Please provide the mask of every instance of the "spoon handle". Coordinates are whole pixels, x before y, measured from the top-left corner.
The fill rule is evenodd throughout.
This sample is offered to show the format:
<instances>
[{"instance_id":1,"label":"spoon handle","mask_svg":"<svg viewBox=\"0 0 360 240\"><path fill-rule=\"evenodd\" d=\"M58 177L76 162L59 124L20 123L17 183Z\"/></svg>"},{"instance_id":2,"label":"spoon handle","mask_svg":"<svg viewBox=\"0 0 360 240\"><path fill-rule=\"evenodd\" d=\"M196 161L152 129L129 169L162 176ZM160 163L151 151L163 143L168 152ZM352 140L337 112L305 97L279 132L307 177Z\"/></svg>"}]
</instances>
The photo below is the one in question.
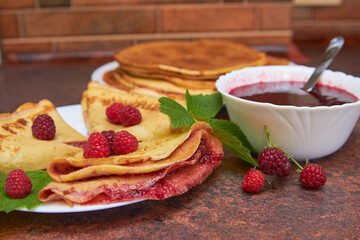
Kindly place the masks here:
<instances>
[{"instance_id":1,"label":"spoon handle","mask_svg":"<svg viewBox=\"0 0 360 240\"><path fill-rule=\"evenodd\" d=\"M331 63L342 47L344 43L344 38L340 36L339 36L332 39L329 44L321 61L320 65L316 68L311 76L302 89L308 92L312 90L316 83L319 77Z\"/></svg>"}]
</instances>

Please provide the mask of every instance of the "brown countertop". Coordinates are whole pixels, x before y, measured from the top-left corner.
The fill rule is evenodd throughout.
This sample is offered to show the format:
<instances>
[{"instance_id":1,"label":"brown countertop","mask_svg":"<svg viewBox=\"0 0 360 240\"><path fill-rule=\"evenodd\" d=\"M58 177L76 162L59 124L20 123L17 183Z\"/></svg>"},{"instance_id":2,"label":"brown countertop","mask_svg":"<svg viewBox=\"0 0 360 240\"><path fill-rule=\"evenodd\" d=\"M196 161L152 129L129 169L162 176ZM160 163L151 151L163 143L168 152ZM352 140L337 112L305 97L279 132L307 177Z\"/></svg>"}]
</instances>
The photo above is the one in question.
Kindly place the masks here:
<instances>
[{"instance_id":1,"label":"brown countertop","mask_svg":"<svg viewBox=\"0 0 360 240\"><path fill-rule=\"evenodd\" d=\"M284 179L267 177L271 184L267 183L261 193L253 195L245 194L241 189L241 182L249 166L226 150L222 163L204 183L195 187L185 194L161 201L145 201L130 205L99 211L76 213L48 214L14 211L10 213L0 213L0 239L125 239L180 239L248 239L254 237L258 239L358 239L360 235L360 122L358 122L347 143L337 152L327 157L313 161L322 165L327 172L328 178L326 185L317 190L305 190L296 180L298 176L294 165L291 175ZM0 112L10 112L23 103L29 101L37 101L43 98L48 98L57 106L79 104L82 92L86 89L92 71L105 62L79 62L75 63L47 64L25 64L0 66ZM339 70L360 77L360 46L345 46L330 69ZM315 65L320 59L324 46L316 45L299 45L300 49L311 61L308 65ZM226 111L222 110L221 117L227 117Z\"/></svg>"}]
</instances>

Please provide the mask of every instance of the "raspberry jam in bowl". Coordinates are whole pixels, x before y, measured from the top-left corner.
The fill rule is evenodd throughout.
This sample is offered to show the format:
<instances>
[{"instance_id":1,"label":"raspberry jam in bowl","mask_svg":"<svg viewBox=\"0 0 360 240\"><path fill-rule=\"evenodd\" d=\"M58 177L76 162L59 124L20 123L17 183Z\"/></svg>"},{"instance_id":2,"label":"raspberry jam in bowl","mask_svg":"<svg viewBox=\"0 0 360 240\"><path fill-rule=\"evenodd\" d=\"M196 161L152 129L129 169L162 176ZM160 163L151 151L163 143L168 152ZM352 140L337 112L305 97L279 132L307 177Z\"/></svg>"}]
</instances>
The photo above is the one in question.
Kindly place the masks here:
<instances>
[{"instance_id":1,"label":"raspberry jam in bowl","mask_svg":"<svg viewBox=\"0 0 360 240\"><path fill-rule=\"evenodd\" d=\"M267 144L267 140L263 125L267 125L273 142L283 148L297 160L313 159L323 157L335 152L345 144L359 118L360 112L360 79L343 73L327 70L322 74L314 91L310 94L300 89L313 72L314 68L303 66L264 66L262 67L251 67L237 70L222 76L216 82L216 86L223 98L231 121L235 122L239 126L255 149L261 151Z\"/></svg>"}]
</instances>

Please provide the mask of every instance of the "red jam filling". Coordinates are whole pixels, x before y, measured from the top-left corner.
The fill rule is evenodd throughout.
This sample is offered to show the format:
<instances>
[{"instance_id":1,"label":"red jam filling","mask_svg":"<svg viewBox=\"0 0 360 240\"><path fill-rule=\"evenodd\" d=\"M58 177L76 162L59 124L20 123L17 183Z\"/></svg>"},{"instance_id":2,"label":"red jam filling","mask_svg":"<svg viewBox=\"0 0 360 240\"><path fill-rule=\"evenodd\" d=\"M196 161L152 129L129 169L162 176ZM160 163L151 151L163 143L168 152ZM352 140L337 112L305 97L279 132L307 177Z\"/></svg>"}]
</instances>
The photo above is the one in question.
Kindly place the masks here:
<instances>
[{"instance_id":1,"label":"red jam filling","mask_svg":"<svg viewBox=\"0 0 360 240\"><path fill-rule=\"evenodd\" d=\"M66 175L75 171L79 170L81 168L78 168L74 167L69 164L54 164L51 169L52 172L60 175Z\"/></svg>"},{"instance_id":2,"label":"red jam filling","mask_svg":"<svg viewBox=\"0 0 360 240\"><path fill-rule=\"evenodd\" d=\"M82 205L107 204L124 201L128 201L147 198L150 199L157 199L161 200L173 195L176 189L168 183L166 178L187 167L186 165L179 168L174 171L169 173L163 178L162 178L148 188L147 189L139 190L135 189L131 190L129 185L122 185L121 188L117 188L117 186L108 187L107 185L105 188L105 192L97 196L93 199ZM202 164L213 164L218 161L221 161L222 157L222 154L217 154L214 152L208 150L204 142L202 140L195 152L187 161L191 161L195 159L196 155L200 154L198 162ZM158 171L158 175L162 173L162 171Z\"/></svg>"},{"instance_id":3,"label":"red jam filling","mask_svg":"<svg viewBox=\"0 0 360 240\"><path fill-rule=\"evenodd\" d=\"M76 142L66 142L66 144L74 147L81 148L83 149L85 145L87 142L85 141L79 142L80 141Z\"/></svg>"}]
</instances>

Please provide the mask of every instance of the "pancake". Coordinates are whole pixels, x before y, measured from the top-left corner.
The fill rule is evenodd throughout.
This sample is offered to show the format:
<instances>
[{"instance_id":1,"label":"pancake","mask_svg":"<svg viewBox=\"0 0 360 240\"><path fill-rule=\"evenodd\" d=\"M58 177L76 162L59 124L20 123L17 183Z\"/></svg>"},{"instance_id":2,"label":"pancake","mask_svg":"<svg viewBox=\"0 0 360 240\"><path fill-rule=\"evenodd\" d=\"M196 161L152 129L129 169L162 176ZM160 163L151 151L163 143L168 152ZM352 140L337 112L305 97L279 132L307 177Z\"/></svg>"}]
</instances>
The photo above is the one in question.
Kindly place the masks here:
<instances>
[{"instance_id":1,"label":"pancake","mask_svg":"<svg viewBox=\"0 0 360 240\"><path fill-rule=\"evenodd\" d=\"M212 40L179 41L156 41L137 44L119 51L114 54L114 59L119 63L119 67L104 74L103 81L107 84L123 90L134 93L150 95L159 97L164 96L180 101L184 101L184 94L187 88L192 95L203 94L211 94L217 91L215 85L216 80L222 75L234 70L241 69L246 67L268 65L286 65L290 62L286 59L269 56L264 52L258 51L242 44L223 40Z\"/></svg>"},{"instance_id":2,"label":"pancake","mask_svg":"<svg viewBox=\"0 0 360 240\"><path fill-rule=\"evenodd\" d=\"M55 158L75 156L82 153L82 148L75 147L88 139L76 131L66 124L57 111L54 105L48 100L42 100L37 103L26 103L22 105L13 113L6 113L0 114L0 173L6 173L18 168L22 169L26 171L46 169L50 160ZM40 114L46 114L52 117L55 123L56 129L56 134L54 140L40 140L33 137L31 127L34 120Z\"/></svg>"},{"instance_id":3,"label":"pancake","mask_svg":"<svg viewBox=\"0 0 360 240\"><path fill-rule=\"evenodd\" d=\"M193 41L160 41L148 42L134 45L117 52L114 56L115 60L120 64L120 66L151 70L154 73L159 73L176 76L180 78L183 76L209 79L209 78L216 78L222 74L241 68L253 66L260 66L266 64L266 54L262 52L257 51L242 44L227 41L217 40L195 40Z\"/></svg>"},{"instance_id":4,"label":"pancake","mask_svg":"<svg viewBox=\"0 0 360 240\"><path fill-rule=\"evenodd\" d=\"M177 72L171 72L159 69L155 70L151 69L143 69L125 65L120 65L119 69L123 70L123 71L131 74L137 76L145 78L153 78L164 79L164 81L166 77L172 77L188 81L194 80L199 81L212 81L218 78L221 74L212 75L204 76L195 76L180 74L175 73Z\"/></svg>"},{"instance_id":5,"label":"pancake","mask_svg":"<svg viewBox=\"0 0 360 240\"><path fill-rule=\"evenodd\" d=\"M181 139L175 148L169 145L157 147L163 152L167 152L161 158L145 157L140 161L133 163L126 163L125 159L132 159L131 155L114 156L109 158L95 159L80 159L66 158L52 161L49 166L48 171L55 181L50 183L40 191L38 196L40 200L44 202L59 199L64 199L71 207L74 203L81 204L109 204L107 203L145 199L156 199L158 200L181 194L187 191L192 187L203 182L220 163L223 155L223 150L221 142L216 138L210 126L204 122L197 122L190 128L184 128L181 130L185 137ZM170 139L180 132L176 132L166 136ZM138 151L133 154L143 155L141 147Z\"/></svg>"},{"instance_id":6,"label":"pancake","mask_svg":"<svg viewBox=\"0 0 360 240\"><path fill-rule=\"evenodd\" d=\"M216 89L215 84L215 79L205 80L201 80L189 79L181 78L174 76L163 74L153 73L155 74L148 74L142 75L137 73L124 70L124 68L120 66L116 71L120 76L124 74L124 78L134 78L136 82L137 81L141 81L141 84L146 84L146 80L151 80L149 81L158 80L162 80L166 82L172 83L172 84L182 88L196 90L214 90Z\"/></svg>"},{"instance_id":7,"label":"pancake","mask_svg":"<svg viewBox=\"0 0 360 240\"><path fill-rule=\"evenodd\" d=\"M135 93L143 95L149 95L157 97L166 96L175 100L180 101L184 101L186 89L188 89L190 94L194 95L201 94L211 94L217 92L214 81L208 83L204 81L204 83L199 81L196 82L192 81L186 82L180 79L176 79L171 77L173 79L166 78L170 81L166 81L157 79L152 79L132 76L118 69L118 70L106 72L103 76L103 81L109 85L128 92ZM178 85L171 83L177 81L178 81Z\"/></svg>"}]
</instances>

